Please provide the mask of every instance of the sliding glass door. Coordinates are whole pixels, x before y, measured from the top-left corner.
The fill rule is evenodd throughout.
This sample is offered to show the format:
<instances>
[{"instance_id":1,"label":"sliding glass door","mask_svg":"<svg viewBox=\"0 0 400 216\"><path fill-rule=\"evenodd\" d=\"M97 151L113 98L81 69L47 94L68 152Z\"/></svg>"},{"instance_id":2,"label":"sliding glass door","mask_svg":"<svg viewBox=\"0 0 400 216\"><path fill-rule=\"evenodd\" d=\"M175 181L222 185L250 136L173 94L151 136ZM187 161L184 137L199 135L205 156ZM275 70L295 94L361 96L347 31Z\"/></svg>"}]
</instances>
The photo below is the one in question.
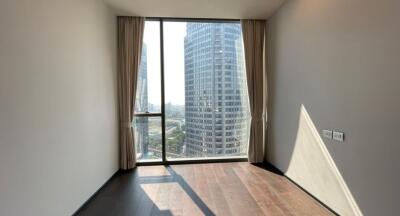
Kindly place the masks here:
<instances>
[{"instance_id":1,"label":"sliding glass door","mask_svg":"<svg viewBox=\"0 0 400 216\"><path fill-rule=\"evenodd\" d=\"M146 21L141 69L141 73L145 74L142 86L146 86L137 97L136 106L141 99L148 108L137 108L138 119L144 118L135 125L136 137L140 137L143 142L136 142L139 161L159 160L163 161L199 159L247 158L247 153L250 115L249 110L242 39L240 23L235 21L224 21L214 20L210 21L192 20L159 20L155 21ZM152 47L157 48L155 44L159 44L158 51L149 52Z\"/></svg>"}]
</instances>

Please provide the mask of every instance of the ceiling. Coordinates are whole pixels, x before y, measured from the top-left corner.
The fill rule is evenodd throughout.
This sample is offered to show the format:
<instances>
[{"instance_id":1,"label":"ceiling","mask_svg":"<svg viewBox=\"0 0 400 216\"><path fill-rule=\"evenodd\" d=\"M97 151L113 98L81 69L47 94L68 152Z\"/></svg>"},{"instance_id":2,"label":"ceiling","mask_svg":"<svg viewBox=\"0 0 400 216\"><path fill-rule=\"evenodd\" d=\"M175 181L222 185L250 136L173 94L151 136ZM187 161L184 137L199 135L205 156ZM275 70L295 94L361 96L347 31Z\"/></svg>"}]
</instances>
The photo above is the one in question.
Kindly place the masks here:
<instances>
[{"instance_id":1,"label":"ceiling","mask_svg":"<svg viewBox=\"0 0 400 216\"><path fill-rule=\"evenodd\" d=\"M165 17L188 18L210 18L233 19L266 19L276 11L285 0L103 0L116 11L118 15L154 17Z\"/></svg>"}]
</instances>

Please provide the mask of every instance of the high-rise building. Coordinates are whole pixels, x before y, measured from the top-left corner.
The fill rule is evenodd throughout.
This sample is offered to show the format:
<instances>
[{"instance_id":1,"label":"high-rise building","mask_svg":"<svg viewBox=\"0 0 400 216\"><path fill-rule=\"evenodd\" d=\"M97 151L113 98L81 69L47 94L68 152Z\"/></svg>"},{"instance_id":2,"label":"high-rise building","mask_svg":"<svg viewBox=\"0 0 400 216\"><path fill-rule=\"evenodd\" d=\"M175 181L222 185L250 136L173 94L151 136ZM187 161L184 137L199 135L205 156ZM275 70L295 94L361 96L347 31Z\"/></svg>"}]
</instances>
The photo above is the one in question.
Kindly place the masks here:
<instances>
[{"instance_id":1,"label":"high-rise building","mask_svg":"<svg viewBox=\"0 0 400 216\"><path fill-rule=\"evenodd\" d=\"M147 48L146 44L143 44L141 60L139 70L137 82L135 109L135 112L147 112L149 108L148 105L148 90L147 67ZM149 142L149 128L148 117L140 117L135 119L135 130L137 131L135 134L135 143L137 143L136 147L137 153L139 153L143 159L147 156L148 152Z\"/></svg>"},{"instance_id":2,"label":"high-rise building","mask_svg":"<svg viewBox=\"0 0 400 216\"><path fill-rule=\"evenodd\" d=\"M245 155L247 150L248 136L248 119L249 114L246 81L245 77L241 31L240 24L228 23L188 23L186 29L187 33L185 39L184 45L185 55L185 115L186 131L185 144L187 157L201 157L224 156Z\"/></svg>"}]
</instances>

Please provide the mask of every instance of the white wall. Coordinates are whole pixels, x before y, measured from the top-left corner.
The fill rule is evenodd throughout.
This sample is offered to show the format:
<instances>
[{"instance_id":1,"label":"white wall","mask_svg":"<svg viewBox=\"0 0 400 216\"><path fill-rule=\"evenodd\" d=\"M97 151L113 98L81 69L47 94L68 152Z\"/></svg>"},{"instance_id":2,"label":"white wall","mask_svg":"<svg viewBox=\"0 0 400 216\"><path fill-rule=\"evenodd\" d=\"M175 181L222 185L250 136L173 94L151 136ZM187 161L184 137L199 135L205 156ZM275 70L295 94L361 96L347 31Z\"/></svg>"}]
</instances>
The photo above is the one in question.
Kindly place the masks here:
<instances>
[{"instance_id":1,"label":"white wall","mask_svg":"<svg viewBox=\"0 0 400 216\"><path fill-rule=\"evenodd\" d=\"M70 215L78 208L118 169L116 59L115 18L104 5L102 1L92 0L1 0L0 5L0 188L0 215Z\"/></svg>"},{"instance_id":2,"label":"white wall","mask_svg":"<svg viewBox=\"0 0 400 216\"><path fill-rule=\"evenodd\" d=\"M400 127L400 24L400 0L339 0L335 1L323 0L288 0L276 14L269 19L268 30L269 91L270 95L269 105L268 160L283 171L287 172L295 146L299 124L299 116L301 104L305 107L319 132L323 129L335 129L345 131L346 141L342 143L324 140L328 151L357 203L364 215L398 215L398 200L400 176L400 165L399 161L400 145L398 136ZM320 172L316 171L308 176L309 181L320 176ZM312 158L304 158L306 164L320 163Z\"/></svg>"}]
</instances>

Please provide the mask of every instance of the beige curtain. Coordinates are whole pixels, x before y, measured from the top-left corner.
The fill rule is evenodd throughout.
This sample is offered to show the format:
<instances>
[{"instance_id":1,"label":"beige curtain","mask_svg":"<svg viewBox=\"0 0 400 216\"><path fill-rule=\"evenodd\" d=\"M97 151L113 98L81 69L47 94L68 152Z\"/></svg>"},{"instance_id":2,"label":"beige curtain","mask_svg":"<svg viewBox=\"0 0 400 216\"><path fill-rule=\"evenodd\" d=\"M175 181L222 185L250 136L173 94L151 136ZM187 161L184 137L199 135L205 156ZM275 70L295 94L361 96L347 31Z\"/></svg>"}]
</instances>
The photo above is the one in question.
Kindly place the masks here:
<instances>
[{"instance_id":1,"label":"beige curtain","mask_svg":"<svg viewBox=\"0 0 400 216\"><path fill-rule=\"evenodd\" d=\"M140 17L118 17L118 80L119 108L120 130L120 169L130 169L135 167L136 159L136 154L134 144L134 134L132 129L133 113L135 104L136 86L141 54L144 28L144 18Z\"/></svg>"},{"instance_id":2,"label":"beige curtain","mask_svg":"<svg viewBox=\"0 0 400 216\"><path fill-rule=\"evenodd\" d=\"M266 77L264 69L264 60L265 32L266 22L263 20L241 20L243 38L245 58L246 69L248 89L250 107L251 117L251 122L248 153L249 162L254 163L263 162L264 160L265 137L266 121L266 84L265 79Z\"/></svg>"}]
</instances>

